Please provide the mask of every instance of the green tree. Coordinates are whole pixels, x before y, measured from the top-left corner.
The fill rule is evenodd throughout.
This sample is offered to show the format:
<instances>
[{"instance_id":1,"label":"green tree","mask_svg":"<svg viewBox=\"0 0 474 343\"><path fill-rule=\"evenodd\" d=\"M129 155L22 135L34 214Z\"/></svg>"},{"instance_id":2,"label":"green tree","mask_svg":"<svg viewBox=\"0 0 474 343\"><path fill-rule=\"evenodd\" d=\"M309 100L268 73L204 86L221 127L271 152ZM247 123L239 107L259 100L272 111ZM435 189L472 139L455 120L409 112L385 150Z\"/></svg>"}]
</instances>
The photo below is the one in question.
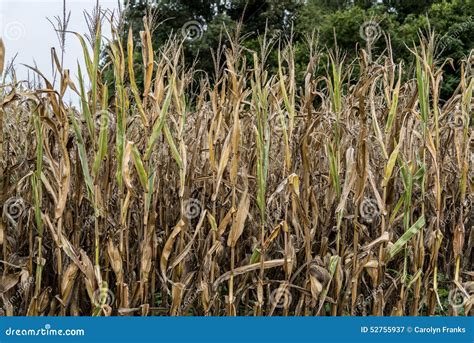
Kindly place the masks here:
<instances>
[{"instance_id":1,"label":"green tree","mask_svg":"<svg viewBox=\"0 0 474 343\"><path fill-rule=\"evenodd\" d=\"M214 63L211 50L216 50L219 45L228 43L225 31L230 32L240 23L240 36L245 37L243 44L251 50L259 50L261 35L267 30L267 35L286 35L293 29L295 49L297 56L296 63L298 79L302 79L306 62L305 36L317 30L322 48L334 48L336 36L338 47L345 51L348 61L356 55L358 47L367 45L363 29L364 25L372 25L379 35L372 45L373 54L383 51L387 46L383 35L390 36L394 58L397 62L403 60L409 64L414 59L409 49L417 43L420 30L427 30L429 25L442 37L438 57L442 60L452 57L454 68L447 66L442 96L447 97L453 90L451 85L458 83L460 61L468 55L473 48L474 8L474 0L382 0L225 0L203 0L199 1L165 0L150 1L136 0L128 2L125 13L124 37L132 26L137 49L136 64L141 63L141 56L138 50L140 44L139 32L143 26L143 16L152 14L157 24L153 32L153 44L156 52L172 34L185 42L185 57L189 65L195 63L196 68L207 72L211 78L214 72ZM275 50L268 58L268 69L276 68L277 56ZM140 85L141 75L137 73L136 77Z\"/></svg>"},{"instance_id":2,"label":"green tree","mask_svg":"<svg viewBox=\"0 0 474 343\"><path fill-rule=\"evenodd\" d=\"M185 42L185 56L188 63L196 62L197 68L212 74L214 66L212 61L211 49L216 49L220 42L224 44L227 38L223 31L225 26L230 32L240 22L242 23L241 32L242 36L248 37L247 43L252 46L258 36L264 32L266 28L271 32L276 31L287 30L295 18L298 9L303 6L303 2L298 0L240 0L232 1L210 0L193 1L171 0L148 1L137 0L128 2L125 12L125 34L132 26L135 41L139 41L139 33L141 29L143 16L148 13L153 13L155 22L160 24L154 29L153 44L156 50L173 34L180 38L187 38Z\"/></svg>"}]
</instances>

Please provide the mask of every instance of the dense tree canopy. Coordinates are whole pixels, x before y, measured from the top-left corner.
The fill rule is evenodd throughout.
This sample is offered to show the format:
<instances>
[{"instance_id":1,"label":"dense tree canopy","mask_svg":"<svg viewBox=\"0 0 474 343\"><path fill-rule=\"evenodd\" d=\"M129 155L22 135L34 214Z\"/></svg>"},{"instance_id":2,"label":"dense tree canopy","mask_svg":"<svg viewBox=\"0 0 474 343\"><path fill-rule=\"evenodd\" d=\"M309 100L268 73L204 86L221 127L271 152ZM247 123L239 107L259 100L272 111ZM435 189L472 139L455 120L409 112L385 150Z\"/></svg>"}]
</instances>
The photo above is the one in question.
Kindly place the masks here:
<instances>
[{"instance_id":1,"label":"dense tree canopy","mask_svg":"<svg viewBox=\"0 0 474 343\"><path fill-rule=\"evenodd\" d=\"M447 82L443 91L446 95L452 91L450 84L456 84L456 69L474 47L474 0L453 0L449 1L431 0L292 0L204 0L197 1L165 0L152 1L133 0L127 2L125 10L125 29L132 27L138 43L144 15L152 13L157 25L154 30L153 43L157 49L173 34L180 38L186 35L185 48L187 62L195 62L198 68L213 75L214 67L211 51L227 41L227 32L231 32L241 23L240 34L244 45L252 50L259 50L259 39L267 29L268 36L287 36L292 32L301 61L296 65L304 65L306 36L313 32L317 33L322 52L336 44L347 53L349 59L356 55L358 47L366 45L361 29L364 23L373 23L377 36L372 43L374 54L387 48L387 38L390 37L394 58L397 62L403 60L409 64L413 59L410 50L417 41L420 30L425 32L429 27L440 35L438 59L452 58L454 67L448 66L446 72ZM277 56L268 56L268 68L275 68ZM299 70L297 77L302 78L303 70Z\"/></svg>"}]
</instances>

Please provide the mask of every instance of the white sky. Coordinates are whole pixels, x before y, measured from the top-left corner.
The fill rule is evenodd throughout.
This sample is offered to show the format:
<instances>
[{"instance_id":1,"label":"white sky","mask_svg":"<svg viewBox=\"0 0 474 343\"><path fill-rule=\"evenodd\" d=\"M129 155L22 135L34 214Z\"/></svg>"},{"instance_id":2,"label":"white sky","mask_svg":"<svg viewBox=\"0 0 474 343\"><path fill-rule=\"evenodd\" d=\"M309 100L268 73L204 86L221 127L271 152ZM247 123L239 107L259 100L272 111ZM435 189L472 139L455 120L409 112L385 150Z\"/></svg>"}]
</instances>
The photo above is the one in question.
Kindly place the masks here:
<instances>
[{"instance_id":1,"label":"white sky","mask_svg":"<svg viewBox=\"0 0 474 343\"><path fill-rule=\"evenodd\" d=\"M47 18L55 22L54 17L58 16L62 17L63 9L63 0L0 0L0 35L4 42L6 50L6 57L5 62L9 62L17 52L15 63L18 81L28 78L28 69L21 63L33 66L35 61L40 70L52 81L51 47L55 47L59 55L60 51L56 33ZM86 22L83 14L84 10L91 12L97 0L66 0L66 10L71 12L68 30L83 34L88 33ZM76 36L72 34L66 34L66 51L64 59L65 68L70 69L71 75L76 81L77 69L77 61L79 60L83 74L87 72L84 67L82 49ZM117 0L99 0L100 6L104 9L118 9ZM104 22L103 33L106 37L110 37L110 30L108 22Z\"/></svg>"}]
</instances>

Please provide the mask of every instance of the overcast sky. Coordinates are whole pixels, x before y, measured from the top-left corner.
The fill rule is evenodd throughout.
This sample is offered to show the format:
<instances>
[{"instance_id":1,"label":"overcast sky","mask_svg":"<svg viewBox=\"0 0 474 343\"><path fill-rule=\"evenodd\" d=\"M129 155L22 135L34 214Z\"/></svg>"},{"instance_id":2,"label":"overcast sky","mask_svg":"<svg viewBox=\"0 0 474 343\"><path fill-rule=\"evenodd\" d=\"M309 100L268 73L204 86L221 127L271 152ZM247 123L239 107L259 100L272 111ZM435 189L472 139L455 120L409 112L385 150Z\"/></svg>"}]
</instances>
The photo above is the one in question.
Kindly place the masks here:
<instances>
[{"instance_id":1,"label":"overcast sky","mask_svg":"<svg viewBox=\"0 0 474 343\"><path fill-rule=\"evenodd\" d=\"M56 16L62 16L62 11L63 0L0 0L0 33L6 48L6 62L10 61L14 55L18 53L15 61L17 76L19 80L28 78L28 69L20 64L34 65L34 61L40 70L48 77L52 78L51 55L51 47L55 47L59 54L59 46L57 36L48 18L52 20ZM71 12L68 30L83 34L88 32L86 22L83 14L84 10L91 12L97 0L66 0L67 11ZM71 70L71 74L75 78L77 74L77 61L81 62L81 68L84 72L81 46L77 38L73 34L68 34L66 42L65 67ZM98 0L103 9L117 9L118 5L117 0ZM104 36L110 36L110 30L107 22L103 30Z\"/></svg>"}]
</instances>

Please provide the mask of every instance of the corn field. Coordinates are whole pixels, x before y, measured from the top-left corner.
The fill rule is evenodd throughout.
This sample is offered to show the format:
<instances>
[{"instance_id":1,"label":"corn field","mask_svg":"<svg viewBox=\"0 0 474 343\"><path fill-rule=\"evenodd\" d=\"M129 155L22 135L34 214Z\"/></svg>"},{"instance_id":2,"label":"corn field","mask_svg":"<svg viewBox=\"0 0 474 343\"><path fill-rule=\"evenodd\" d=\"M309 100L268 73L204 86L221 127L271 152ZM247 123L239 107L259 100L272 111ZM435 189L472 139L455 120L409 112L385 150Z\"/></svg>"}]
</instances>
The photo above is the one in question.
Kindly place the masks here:
<instances>
[{"instance_id":1,"label":"corn field","mask_svg":"<svg viewBox=\"0 0 474 343\"><path fill-rule=\"evenodd\" d=\"M112 39L106 43L99 24L92 39L70 33L82 43L85 69L65 70L54 50L51 59L59 79L55 84L34 67L28 67L42 82L37 88L5 77L0 85L0 202L2 217L0 224L1 262L0 301L3 315L56 316L111 316L188 315L211 316L472 315L474 286L473 179L473 53L462 62L457 89L450 99L439 99L446 62L436 60L437 36L430 33L411 46L413 60L405 63L395 63L387 36L387 50L376 53L368 43L352 61L338 49L326 50L316 35L308 37L306 70L302 82L297 82L292 38L262 38L259 52L245 49L237 33L228 33L230 42L214 52L215 75L206 75L184 62L183 44L188 43L175 37L159 48L151 46L152 24L146 17L138 42L112 25ZM65 103L65 92L77 93L79 107ZM267 58L271 52L278 55L278 65L268 68ZM113 71L113 83L105 81L105 69ZM136 79L137 70L143 70L143 81ZM106 51L109 63L104 65L102 51ZM144 63L133 59L139 53ZM315 76L322 67L325 76Z\"/></svg>"}]
</instances>

